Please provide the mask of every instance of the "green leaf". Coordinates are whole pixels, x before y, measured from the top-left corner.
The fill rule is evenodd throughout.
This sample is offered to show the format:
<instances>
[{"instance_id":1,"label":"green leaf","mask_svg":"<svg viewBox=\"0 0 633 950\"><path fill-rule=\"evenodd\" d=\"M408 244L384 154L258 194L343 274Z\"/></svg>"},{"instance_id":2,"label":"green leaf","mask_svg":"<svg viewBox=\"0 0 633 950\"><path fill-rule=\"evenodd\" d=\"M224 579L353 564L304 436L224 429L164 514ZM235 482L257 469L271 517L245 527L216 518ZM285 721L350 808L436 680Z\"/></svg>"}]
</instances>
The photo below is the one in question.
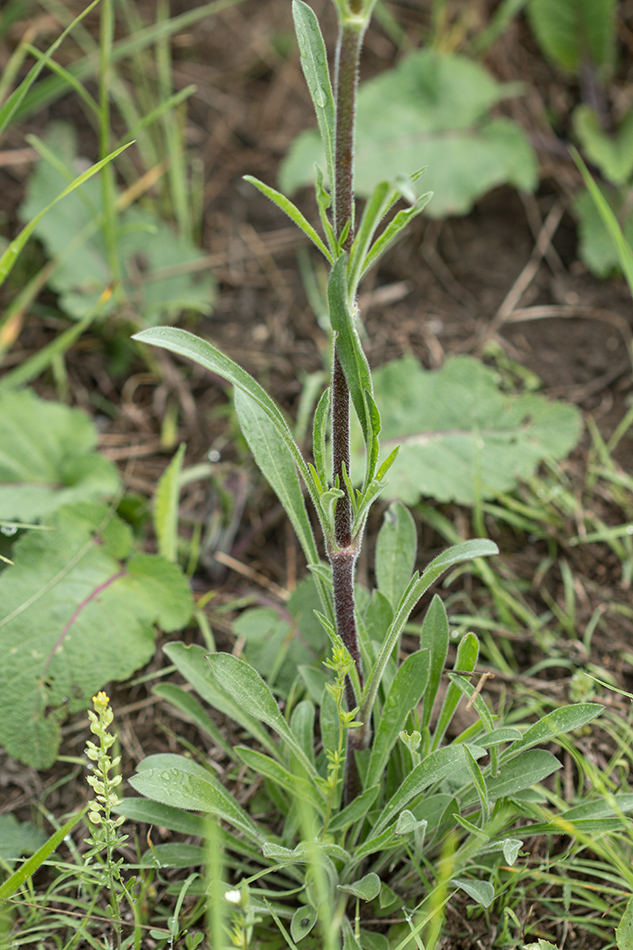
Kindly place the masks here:
<instances>
[{"instance_id":1,"label":"green leaf","mask_svg":"<svg viewBox=\"0 0 633 950\"><path fill-rule=\"evenodd\" d=\"M536 38L543 52L560 67L571 72L578 72L583 65L594 65L602 67L613 67L615 60L616 21L617 0L556 0L555 4L547 0L529 0L527 11L529 21Z\"/></svg>"},{"instance_id":2,"label":"green leaf","mask_svg":"<svg viewBox=\"0 0 633 950\"><path fill-rule=\"evenodd\" d=\"M540 749L531 749L516 756L509 761L503 763L500 775L494 778L490 777L485 780L490 801L513 795L536 784L556 770L562 768L561 764L550 752Z\"/></svg>"},{"instance_id":3,"label":"green leaf","mask_svg":"<svg viewBox=\"0 0 633 950\"><path fill-rule=\"evenodd\" d=\"M120 489L120 478L116 466L95 451L97 431L89 416L80 410L67 407L59 403L42 400L29 390L0 392L0 520L31 523L70 503L110 498Z\"/></svg>"},{"instance_id":4,"label":"green leaf","mask_svg":"<svg viewBox=\"0 0 633 950\"><path fill-rule=\"evenodd\" d=\"M227 741L217 725L205 711L195 697L189 692L171 683L159 683L153 687L154 694L169 703L186 716L204 733L212 739L214 744L223 749L230 758L236 758L232 747Z\"/></svg>"},{"instance_id":5,"label":"green leaf","mask_svg":"<svg viewBox=\"0 0 633 950\"><path fill-rule=\"evenodd\" d=\"M490 906L494 899L494 887L488 882L469 879L458 879L456 878L451 880L451 884L461 889L478 904L486 908Z\"/></svg>"},{"instance_id":6,"label":"green leaf","mask_svg":"<svg viewBox=\"0 0 633 950\"><path fill-rule=\"evenodd\" d=\"M333 262L332 256L319 235L296 206L285 196L276 190L250 175L244 175L244 180L250 183L269 199L297 225L321 252L331 265Z\"/></svg>"},{"instance_id":7,"label":"green leaf","mask_svg":"<svg viewBox=\"0 0 633 950\"><path fill-rule=\"evenodd\" d=\"M351 825L366 818L369 810L376 799L380 790L380 785L375 785L372 787L368 788L354 799L335 816L328 824L328 833L340 832L344 831Z\"/></svg>"},{"instance_id":8,"label":"green leaf","mask_svg":"<svg viewBox=\"0 0 633 950\"><path fill-rule=\"evenodd\" d=\"M319 498L315 490L312 478L288 425L280 409L258 383L242 368L210 343L184 330L168 327L154 327L140 332L132 337L136 340L163 348L192 360L208 370L221 376L238 389L248 394L265 413L276 428L277 432L288 449L311 495L316 509L320 512Z\"/></svg>"},{"instance_id":9,"label":"green leaf","mask_svg":"<svg viewBox=\"0 0 633 950\"><path fill-rule=\"evenodd\" d=\"M311 863L316 856L322 855L345 863L350 860L350 854L342 847L334 843L319 841L300 842L293 850L271 842L267 841L262 848L262 852L266 858L272 859L278 864L302 864Z\"/></svg>"},{"instance_id":10,"label":"green leaf","mask_svg":"<svg viewBox=\"0 0 633 950\"><path fill-rule=\"evenodd\" d=\"M507 119L490 117L489 112L499 101L517 93L517 86L498 85L482 67L465 56L448 54L430 48L407 55L397 67L362 84L358 93L355 187L357 195L368 198L378 183L385 180L395 183L398 178L407 180L412 173L425 166L424 191L434 193L425 212L435 218L468 213L477 199L493 188L508 183L521 190L533 191L538 181L537 164L528 139L518 125ZM288 193L312 181L314 164L322 161L319 137L308 131L299 136L282 166L280 178L282 189Z\"/></svg>"},{"instance_id":11,"label":"green leaf","mask_svg":"<svg viewBox=\"0 0 633 950\"><path fill-rule=\"evenodd\" d=\"M0 819L0 860L12 866L23 854L31 854L44 845L47 839L45 833L29 821L19 823L14 814L1 814Z\"/></svg>"},{"instance_id":12,"label":"green leaf","mask_svg":"<svg viewBox=\"0 0 633 950\"><path fill-rule=\"evenodd\" d=\"M401 811L426 788L440 781L464 765L464 754L462 746L450 746L431 753L411 771L385 806L376 825L373 830L373 836L377 838L396 816Z\"/></svg>"},{"instance_id":13,"label":"green leaf","mask_svg":"<svg viewBox=\"0 0 633 950\"><path fill-rule=\"evenodd\" d=\"M408 656L399 668L387 696L378 724L373 742L365 784L371 786L381 781L385 767L399 734L404 727L410 712L417 706L426 687L429 675L429 650L423 650Z\"/></svg>"},{"instance_id":14,"label":"green leaf","mask_svg":"<svg viewBox=\"0 0 633 950\"><path fill-rule=\"evenodd\" d=\"M316 776L315 768L297 741L283 716L271 691L258 673L247 662L227 653L219 653L209 656L208 661L212 672L221 687L226 690L241 707L251 715L265 723L278 734L301 763L309 774Z\"/></svg>"},{"instance_id":15,"label":"green leaf","mask_svg":"<svg viewBox=\"0 0 633 950\"><path fill-rule=\"evenodd\" d=\"M365 275L391 246L413 219L422 213L433 196L431 191L417 197L414 204L407 208L399 210L370 248L362 263L362 268L358 279L362 280Z\"/></svg>"},{"instance_id":16,"label":"green leaf","mask_svg":"<svg viewBox=\"0 0 633 950\"><path fill-rule=\"evenodd\" d=\"M251 840L260 845L266 838L247 814L211 772L190 759L172 754L159 754L147 758L139 764L137 773L129 779L129 783L136 791L153 800L172 807L215 815L243 833Z\"/></svg>"},{"instance_id":17,"label":"green leaf","mask_svg":"<svg viewBox=\"0 0 633 950\"><path fill-rule=\"evenodd\" d=\"M320 398L315 411L313 421L313 451L314 463L317 474L323 490L327 488L328 482L326 464L327 464L326 445L327 426L330 404L330 389L326 388Z\"/></svg>"},{"instance_id":18,"label":"green leaf","mask_svg":"<svg viewBox=\"0 0 633 950\"><path fill-rule=\"evenodd\" d=\"M517 859L523 843L522 839L510 838L506 838L501 841L501 846L505 860L508 865L513 866Z\"/></svg>"},{"instance_id":19,"label":"green leaf","mask_svg":"<svg viewBox=\"0 0 633 950\"><path fill-rule=\"evenodd\" d=\"M292 713L291 724L291 728L294 734L310 761L314 763L314 741L315 705L310 699L306 699L297 704Z\"/></svg>"},{"instance_id":20,"label":"green leaf","mask_svg":"<svg viewBox=\"0 0 633 950\"><path fill-rule=\"evenodd\" d=\"M523 735L521 741L513 745L509 754L525 750L535 745L550 742L558 736L583 727L596 718L605 709L602 705L595 703L583 703L564 706L554 710L529 727Z\"/></svg>"},{"instance_id":21,"label":"green leaf","mask_svg":"<svg viewBox=\"0 0 633 950\"><path fill-rule=\"evenodd\" d=\"M377 538L375 567L378 589L388 598L394 609L399 603L402 595L409 583L415 564L417 552L417 533L415 523L409 511L400 502L393 502L384 513L382 526Z\"/></svg>"},{"instance_id":22,"label":"green leaf","mask_svg":"<svg viewBox=\"0 0 633 950\"><path fill-rule=\"evenodd\" d=\"M559 948L550 942L544 939L539 938L538 942L523 946L522 950L559 950ZM628 948L618 948L618 950L628 950Z\"/></svg>"},{"instance_id":23,"label":"green leaf","mask_svg":"<svg viewBox=\"0 0 633 950\"><path fill-rule=\"evenodd\" d=\"M576 446L582 430L582 416L576 408L568 404L551 402L539 395L509 396L501 392L494 372L470 356L448 358L441 370L424 370L415 359L409 357L386 364L373 373L374 397L381 407L381 443L385 453L400 444L400 452L391 469L385 495L413 506L423 496L442 502L455 501L472 507L477 497L488 498L514 490L520 480L531 478L541 461L562 459ZM352 464L360 465L361 442L358 432L353 438Z\"/></svg>"},{"instance_id":24,"label":"green leaf","mask_svg":"<svg viewBox=\"0 0 633 950\"><path fill-rule=\"evenodd\" d=\"M70 316L78 320L93 310L102 295L107 292L113 279L102 229L103 215L102 191L98 181L86 181L63 201L54 211L42 218L40 213L68 183L85 162L77 153L77 137L74 128L66 123L53 123L47 131L46 143L35 143L43 156L27 184L27 195L19 211L22 221L35 220L35 235L42 241L50 258L58 261L48 285L60 295L60 306ZM153 324L172 318L185 309L207 314L211 313L214 294L214 283L202 252L155 214L133 207L119 213L117 241L118 268L130 301L146 323Z\"/></svg>"},{"instance_id":25,"label":"green leaf","mask_svg":"<svg viewBox=\"0 0 633 950\"><path fill-rule=\"evenodd\" d=\"M362 950L349 921L348 917L343 917L342 928L344 937L343 946L343 950Z\"/></svg>"},{"instance_id":26,"label":"green leaf","mask_svg":"<svg viewBox=\"0 0 633 950\"><path fill-rule=\"evenodd\" d=\"M37 768L49 768L54 761L60 741L60 723L68 714L88 708L92 696L111 680L126 680L154 654L155 624L169 631L185 626L193 610L189 585L177 567L155 556L131 553L131 531L104 506L81 504L60 509L50 520L51 531L32 531L17 542L13 549L14 565L6 567L0 575L0 601L3 615L0 621L0 645L4 659L0 669L0 740L10 754Z\"/></svg>"},{"instance_id":27,"label":"green leaf","mask_svg":"<svg viewBox=\"0 0 633 950\"><path fill-rule=\"evenodd\" d=\"M116 814L123 815L135 821L178 832L185 835L202 838L206 835L205 819L184 810L180 807L169 806L146 798L129 797L113 809ZM238 838L233 833L219 826L214 830L222 846L256 861L262 860L259 842L255 848L242 836ZM141 765L138 771L143 771Z\"/></svg>"},{"instance_id":28,"label":"green leaf","mask_svg":"<svg viewBox=\"0 0 633 950\"><path fill-rule=\"evenodd\" d=\"M116 813L138 822L142 822L186 835L200 837L204 836L204 820L198 816L185 811L181 808L165 805L145 798L127 797L121 803L113 809Z\"/></svg>"},{"instance_id":29,"label":"green leaf","mask_svg":"<svg viewBox=\"0 0 633 950\"><path fill-rule=\"evenodd\" d=\"M633 216L627 214L622 225L620 219L628 209L628 189L620 189L617 193L605 186L600 187L596 184L579 155L572 149L572 155L583 177L588 190L579 193L574 202L576 212L579 217L580 245L580 255L583 261L594 274L600 277L606 277L619 266L625 277L633 295Z\"/></svg>"},{"instance_id":30,"label":"green leaf","mask_svg":"<svg viewBox=\"0 0 633 950\"><path fill-rule=\"evenodd\" d=\"M305 905L298 908L293 915L290 926L291 935L293 940L297 942L309 934L315 925L318 919L318 912L312 907Z\"/></svg>"},{"instance_id":31,"label":"green leaf","mask_svg":"<svg viewBox=\"0 0 633 950\"><path fill-rule=\"evenodd\" d=\"M149 849L141 856L141 867L173 868L188 868L199 867L205 864L206 856L204 847L177 842L172 843L158 844Z\"/></svg>"},{"instance_id":32,"label":"green leaf","mask_svg":"<svg viewBox=\"0 0 633 950\"><path fill-rule=\"evenodd\" d=\"M395 834L400 837L413 834L416 850L422 850L424 842L424 838L428 825L428 820L424 819L418 820L411 811L405 809L398 817L395 829Z\"/></svg>"},{"instance_id":33,"label":"green leaf","mask_svg":"<svg viewBox=\"0 0 633 950\"><path fill-rule=\"evenodd\" d=\"M182 443L159 480L155 494L153 520L155 532L157 537L159 554L167 560L177 563L178 543L178 523L180 479L184 457L186 449L186 444Z\"/></svg>"},{"instance_id":34,"label":"green leaf","mask_svg":"<svg viewBox=\"0 0 633 950\"><path fill-rule=\"evenodd\" d=\"M477 557L492 555L498 553L498 547L492 542L485 539L475 539L452 546L433 560L425 569L421 576L415 575L404 594L392 623L385 637L380 651L364 687L361 708L361 715L366 722L372 712L377 691L387 663L393 652L411 612L421 597L431 585L446 569L454 564Z\"/></svg>"},{"instance_id":35,"label":"green leaf","mask_svg":"<svg viewBox=\"0 0 633 950\"><path fill-rule=\"evenodd\" d=\"M586 158L598 168L606 180L615 185L625 185L633 172L633 109L627 113L617 132L613 135L605 134L596 111L589 106L581 105L574 110L573 117L574 132L581 145Z\"/></svg>"},{"instance_id":36,"label":"green leaf","mask_svg":"<svg viewBox=\"0 0 633 950\"><path fill-rule=\"evenodd\" d=\"M244 746L237 746L235 750L240 759L257 774L266 778L280 788L294 796L299 795L304 800L310 803L320 814L324 814L325 799L323 795L317 791L316 787L298 775L294 774L271 758L257 751Z\"/></svg>"},{"instance_id":37,"label":"green leaf","mask_svg":"<svg viewBox=\"0 0 633 950\"><path fill-rule=\"evenodd\" d=\"M273 608L255 608L243 611L233 624L233 631L236 636L243 637L245 642L243 658L256 669L278 696L287 698L295 681L298 666L315 662L323 651L324 643L323 630L315 614L321 607L314 577L309 577L297 585L283 611Z\"/></svg>"},{"instance_id":38,"label":"green leaf","mask_svg":"<svg viewBox=\"0 0 633 950\"><path fill-rule=\"evenodd\" d=\"M473 781L481 806L481 826L484 827L489 822L490 809L485 781L480 768L467 745L464 745L464 752L466 761L466 765Z\"/></svg>"},{"instance_id":39,"label":"green leaf","mask_svg":"<svg viewBox=\"0 0 633 950\"><path fill-rule=\"evenodd\" d=\"M428 685L424 694L421 726L426 729L429 727L433 708L440 684L447 656L449 640L449 625L445 608L440 598L436 593L429 606L422 627L420 638L420 646L430 650L430 668Z\"/></svg>"},{"instance_id":40,"label":"green leaf","mask_svg":"<svg viewBox=\"0 0 633 950\"><path fill-rule=\"evenodd\" d=\"M351 298L355 298L360 277L374 233L385 215L400 196L387 180L377 184L367 202L350 251L348 271L348 292Z\"/></svg>"},{"instance_id":41,"label":"green leaf","mask_svg":"<svg viewBox=\"0 0 633 950\"><path fill-rule=\"evenodd\" d=\"M279 750L269 734L256 718L243 709L225 690L221 688L212 674L208 662L208 651L199 645L188 646L182 643L175 642L166 645L163 649L167 656L175 665L180 673L193 687L203 700L246 730L259 744L273 755L279 756Z\"/></svg>"},{"instance_id":42,"label":"green leaf","mask_svg":"<svg viewBox=\"0 0 633 950\"><path fill-rule=\"evenodd\" d=\"M335 126L335 106L327 58L327 52L317 18L312 8L301 0L293 0L292 9L293 17L300 53L300 61L316 114L323 151L325 155L327 171L330 182L334 182Z\"/></svg>"},{"instance_id":43,"label":"green leaf","mask_svg":"<svg viewBox=\"0 0 633 950\"><path fill-rule=\"evenodd\" d=\"M369 901L373 900L379 895L381 888L381 881L378 875L374 872L370 872L360 879L352 883L344 885L338 885L338 890L351 895L365 901Z\"/></svg>"},{"instance_id":44,"label":"green leaf","mask_svg":"<svg viewBox=\"0 0 633 950\"><path fill-rule=\"evenodd\" d=\"M448 685L438 718L433 738L432 749L438 748L455 713L463 693L452 680ZM466 672L473 671L477 662L479 650L479 643L475 634L467 633L462 639L458 646L454 669Z\"/></svg>"},{"instance_id":45,"label":"green leaf","mask_svg":"<svg viewBox=\"0 0 633 950\"><path fill-rule=\"evenodd\" d=\"M633 897L628 901L620 922L616 931L616 939L618 950L633 950Z\"/></svg>"},{"instance_id":46,"label":"green leaf","mask_svg":"<svg viewBox=\"0 0 633 950\"><path fill-rule=\"evenodd\" d=\"M601 799L589 802L578 805L566 810L563 815L566 820L575 821L579 819L590 818L596 819L620 813L627 814L633 810L633 793L620 793L609 796L609 800Z\"/></svg>"},{"instance_id":47,"label":"green leaf","mask_svg":"<svg viewBox=\"0 0 633 950\"><path fill-rule=\"evenodd\" d=\"M234 402L241 430L260 470L277 495L289 518L309 564L316 563L319 557L310 522L308 517L298 476L293 452L289 448L286 439L281 435L277 424L273 422L267 412L249 395L237 388L234 395Z\"/></svg>"}]
</instances>

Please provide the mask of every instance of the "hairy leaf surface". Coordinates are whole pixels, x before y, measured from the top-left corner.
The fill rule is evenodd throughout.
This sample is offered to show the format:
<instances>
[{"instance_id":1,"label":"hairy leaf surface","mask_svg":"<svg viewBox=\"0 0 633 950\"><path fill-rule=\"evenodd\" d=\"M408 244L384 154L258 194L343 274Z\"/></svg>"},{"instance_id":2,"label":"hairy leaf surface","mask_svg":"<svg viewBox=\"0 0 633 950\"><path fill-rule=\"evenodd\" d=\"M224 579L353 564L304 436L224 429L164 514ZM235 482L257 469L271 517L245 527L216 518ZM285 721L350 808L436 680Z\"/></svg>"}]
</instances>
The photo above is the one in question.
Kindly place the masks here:
<instances>
[{"instance_id":1,"label":"hairy leaf surface","mask_svg":"<svg viewBox=\"0 0 633 950\"><path fill-rule=\"evenodd\" d=\"M92 696L110 680L125 680L153 655L156 623L166 630L180 629L191 616L192 600L188 584L176 566L156 556L133 553L131 531L104 506L85 504L60 509L48 523L52 530L29 532L13 549L14 564L0 573L0 646L4 660L0 667L0 741L11 755L36 768L49 768L54 761L61 738L60 724L68 713L86 709Z\"/></svg>"}]
</instances>

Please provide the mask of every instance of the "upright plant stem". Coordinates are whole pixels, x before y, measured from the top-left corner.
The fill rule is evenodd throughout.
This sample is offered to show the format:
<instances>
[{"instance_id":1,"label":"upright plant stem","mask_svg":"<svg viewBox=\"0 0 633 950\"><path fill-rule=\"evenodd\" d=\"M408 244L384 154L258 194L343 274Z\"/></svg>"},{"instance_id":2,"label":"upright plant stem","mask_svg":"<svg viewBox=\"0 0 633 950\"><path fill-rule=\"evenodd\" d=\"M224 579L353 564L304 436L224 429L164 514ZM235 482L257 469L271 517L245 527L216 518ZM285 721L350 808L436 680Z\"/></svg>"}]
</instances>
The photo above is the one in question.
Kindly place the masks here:
<instances>
[{"instance_id":1,"label":"upright plant stem","mask_svg":"<svg viewBox=\"0 0 633 950\"><path fill-rule=\"evenodd\" d=\"M345 493L337 502L335 514L335 533L336 549L329 552L332 574L337 631L355 663L362 686L362 670L355 616L354 576L359 547L352 543L352 507L342 472L350 473L350 393L335 343L334 348L332 378L332 417L333 479ZM343 245L344 250L349 251L354 238L354 148L355 118L359 60L365 26L353 20L341 23L336 62L336 131L335 144L334 225L336 236L340 240L349 222L349 229ZM345 785L345 800L350 802L361 790L354 757L355 735L353 731L349 736ZM346 683L346 700L350 710L357 704L354 692L349 676Z\"/></svg>"}]
</instances>

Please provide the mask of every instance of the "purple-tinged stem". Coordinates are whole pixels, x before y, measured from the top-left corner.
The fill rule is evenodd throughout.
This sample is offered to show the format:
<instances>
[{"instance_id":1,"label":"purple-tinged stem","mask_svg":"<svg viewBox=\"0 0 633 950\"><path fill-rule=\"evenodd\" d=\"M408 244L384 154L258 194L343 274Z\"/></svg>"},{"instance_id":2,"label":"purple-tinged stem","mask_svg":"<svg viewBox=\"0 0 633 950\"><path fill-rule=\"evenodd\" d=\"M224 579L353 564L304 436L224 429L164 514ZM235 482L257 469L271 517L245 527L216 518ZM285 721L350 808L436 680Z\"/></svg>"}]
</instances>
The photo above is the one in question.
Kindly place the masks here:
<instances>
[{"instance_id":1,"label":"purple-tinged stem","mask_svg":"<svg viewBox=\"0 0 633 950\"><path fill-rule=\"evenodd\" d=\"M344 494L337 502L335 512L335 547L328 552L331 565L337 631L355 664L361 686L363 678L355 615L354 576L358 550L352 543L352 512L351 503L343 477L343 470L350 473L350 393L335 343L332 376L332 419L333 481L338 483ZM334 200L333 204L335 233L339 241L347 224L350 228L342 248L348 252L351 248L354 236L354 148L355 118L359 60L364 30L356 23L351 24L343 22L340 30L336 63L336 119ZM344 799L347 804L359 794L361 786L354 753L362 741L358 733L369 734L366 727L362 730L352 730L348 737ZM358 704L349 676L346 682L346 699L349 710ZM350 8L355 15L362 11L362 0L351 0Z\"/></svg>"}]
</instances>

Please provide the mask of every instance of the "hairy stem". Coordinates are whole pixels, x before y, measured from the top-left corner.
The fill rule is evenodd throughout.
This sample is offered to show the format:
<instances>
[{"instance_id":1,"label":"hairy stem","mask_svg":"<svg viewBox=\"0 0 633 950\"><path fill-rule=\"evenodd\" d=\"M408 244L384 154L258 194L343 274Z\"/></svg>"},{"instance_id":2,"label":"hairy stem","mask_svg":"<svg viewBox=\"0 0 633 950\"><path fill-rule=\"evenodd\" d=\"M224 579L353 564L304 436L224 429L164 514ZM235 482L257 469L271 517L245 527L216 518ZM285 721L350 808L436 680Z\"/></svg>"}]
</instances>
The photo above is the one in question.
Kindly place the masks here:
<instances>
[{"instance_id":1,"label":"hairy stem","mask_svg":"<svg viewBox=\"0 0 633 950\"><path fill-rule=\"evenodd\" d=\"M332 379L332 416L333 484L338 480L339 487L346 493L337 502L335 513L335 534L336 544L341 548L347 548L351 543L352 521L352 508L343 476L344 469L349 476L350 468L350 395L348 385L335 347L333 360Z\"/></svg>"},{"instance_id":2,"label":"hairy stem","mask_svg":"<svg viewBox=\"0 0 633 950\"><path fill-rule=\"evenodd\" d=\"M332 377L332 417L333 481L338 483L344 494L337 502L335 513L335 533L336 549L329 552L331 562L337 631L355 663L361 685L363 680L355 617L354 574L358 551L352 544L352 508L342 472L350 473L350 398L349 389L337 351L335 342ZM350 251L354 236L354 141L358 67L364 31L364 26L356 22L341 22L336 61L336 117L334 201L333 205L335 233L339 241L348 223L349 229L343 245L343 250ZM359 794L361 786L354 754L359 738L353 732L348 737L346 760L344 800L347 804ZM358 704L351 681L346 677L346 699L349 710Z\"/></svg>"},{"instance_id":3,"label":"hairy stem","mask_svg":"<svg viewBox=\"0 0 633 950\"><path fill-rule=\"evenodd\" d=\"M350 228L344 246L348 251L352 245L354 228L354 192L353 188L355 119L359 61L364 30L356 23L343 23L340 30L337 52L336 73L336 117L334 207L334 223L336 235L340 238L347 222L350 221Z\"/></svg>"}]
</instances>

